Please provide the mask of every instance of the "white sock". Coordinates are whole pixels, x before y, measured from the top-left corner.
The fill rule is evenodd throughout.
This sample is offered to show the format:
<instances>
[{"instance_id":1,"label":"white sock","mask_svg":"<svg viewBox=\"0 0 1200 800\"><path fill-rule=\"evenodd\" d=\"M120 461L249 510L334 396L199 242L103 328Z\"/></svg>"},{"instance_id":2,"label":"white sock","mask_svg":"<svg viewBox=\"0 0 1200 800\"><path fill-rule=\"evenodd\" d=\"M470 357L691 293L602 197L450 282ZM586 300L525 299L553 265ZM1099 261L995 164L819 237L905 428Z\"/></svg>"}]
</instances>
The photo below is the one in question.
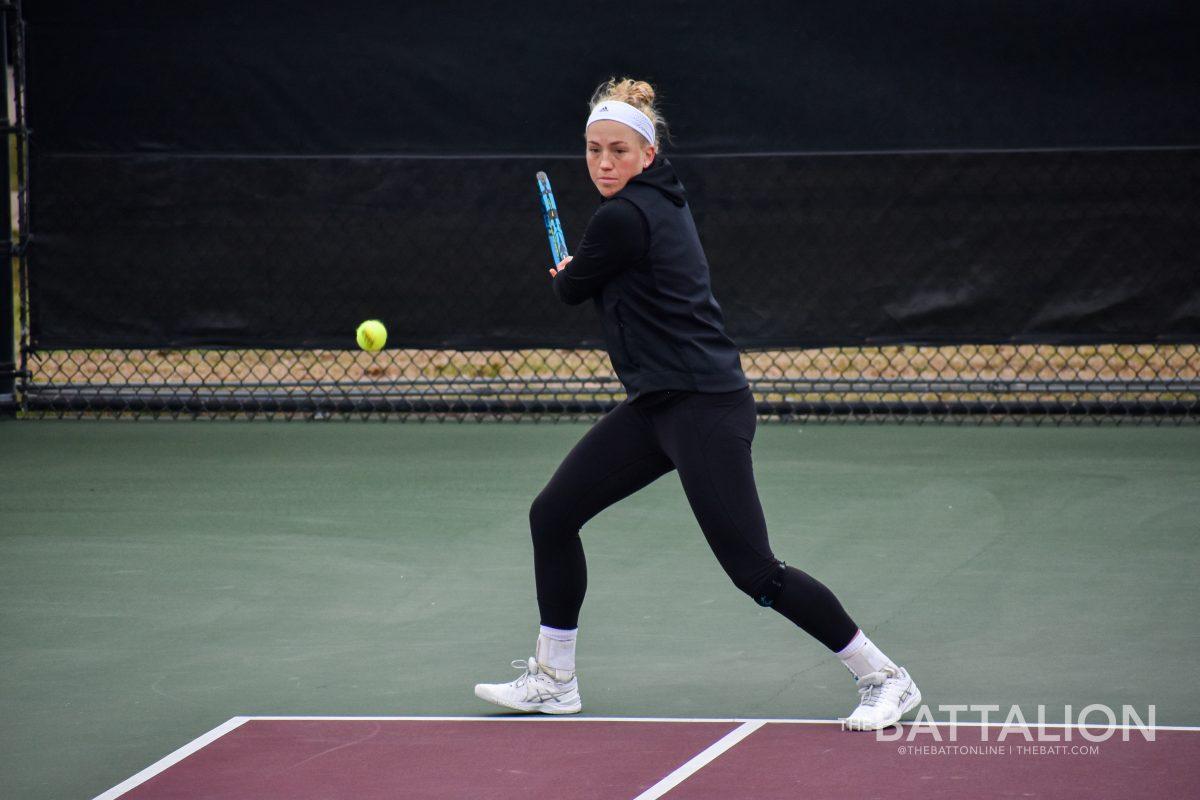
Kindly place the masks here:
<instances>
[{"instance_id":1,"label":"white sock","mask_svg":"<svg viewBox=\"0 0 1200 800\"><path fill-rule=\"evenodd\" d=\"M558 629L540 625L535 654L536 661L557 680L562 681L570 680L575 671L575 653L578 628L567 630Z\"/></svg>"},{"instance_id":2,"label":"white sock","mask_svg":"<svg viewBox=\"0 0 1200 800\"><path fill-rule=\"evenodd\" d=\"M873 672L877 672L886 666L898 669L897 665L886 656L860 629L847 646L837 653L837 656L850 672L856 680L862 676Z\"/></svg>"}]
</instances>

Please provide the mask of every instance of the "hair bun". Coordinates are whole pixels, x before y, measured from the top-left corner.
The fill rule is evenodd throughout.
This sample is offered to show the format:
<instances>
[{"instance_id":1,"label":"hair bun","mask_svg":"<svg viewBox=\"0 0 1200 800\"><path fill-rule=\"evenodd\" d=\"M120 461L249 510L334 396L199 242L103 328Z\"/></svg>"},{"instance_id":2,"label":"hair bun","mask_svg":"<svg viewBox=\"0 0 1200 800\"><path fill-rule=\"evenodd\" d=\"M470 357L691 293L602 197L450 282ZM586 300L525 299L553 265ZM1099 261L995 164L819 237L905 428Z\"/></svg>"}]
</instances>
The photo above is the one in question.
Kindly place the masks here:
<instances>
[{"instance_id":1,"label":"hair bun","mask_svg":"<svg viewBox=\"0 0 1200 800\"><path fill-rule=\"evenodd\" d=\"M625 101L635 105L642 104L648 106L652 106L655 98L655 92L651 84L645 81L634 81L627 79L622 83L628 83L627 92L629 99Z\"/></svg>"},{"instance_id":2,"label":"hair bun","mask_svg":"<svg viewBox=\"0 0 1200 800\"><path fill-rule=\"evenodd\" d=\"M669 137L666 123L656 105L656 91L649 82L625 77L619 79L613 77L599 85L593 94L589 107L589 111L593 109L602 101L615 100L628 103L644 113L649 117L659 134L658 138Z\"/></svg>"}]
</instances>

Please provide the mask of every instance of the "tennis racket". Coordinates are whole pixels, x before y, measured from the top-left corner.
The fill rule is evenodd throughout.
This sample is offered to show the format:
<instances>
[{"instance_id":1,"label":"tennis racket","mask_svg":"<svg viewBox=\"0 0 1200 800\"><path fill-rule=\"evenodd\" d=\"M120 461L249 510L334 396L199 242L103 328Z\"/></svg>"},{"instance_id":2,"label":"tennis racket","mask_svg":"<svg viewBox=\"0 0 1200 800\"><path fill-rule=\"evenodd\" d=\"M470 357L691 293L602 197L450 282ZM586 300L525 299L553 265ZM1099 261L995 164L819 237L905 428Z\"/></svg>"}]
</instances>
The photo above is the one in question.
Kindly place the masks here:
<instances>
[{"instance_id":1,"label":"tennis racket","mask_svg":"<svg viewBox=\"0 0 1200 800\"><path fill-rule=\"evenodd\" d=\"M568 256L568 253L553 192L548 177L545 172L539 171L536 175L543 212L543 219L550 245L555 266Z\"/></svg>"}]
</instances>

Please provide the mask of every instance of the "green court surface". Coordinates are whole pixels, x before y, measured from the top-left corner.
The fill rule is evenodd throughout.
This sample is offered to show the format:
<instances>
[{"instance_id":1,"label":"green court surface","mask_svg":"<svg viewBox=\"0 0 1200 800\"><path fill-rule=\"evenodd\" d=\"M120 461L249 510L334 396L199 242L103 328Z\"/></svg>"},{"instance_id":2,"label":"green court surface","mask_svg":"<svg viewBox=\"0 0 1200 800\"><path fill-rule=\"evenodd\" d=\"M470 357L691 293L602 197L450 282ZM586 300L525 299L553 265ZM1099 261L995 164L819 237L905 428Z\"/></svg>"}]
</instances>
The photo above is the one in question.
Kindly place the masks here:
<instances>
[{"instance_id":1,"label":"green court surface","mask_svg":"<svg viewBox=\"0 0 1200 800\"><path fill-rule=\"evenodd\" d=\"M234 715L481 715L495 712L473 696L473 683L517 677L508 661L530 655L537 624L527 517L530 502L588 424L524 425L0 422L0 798L90 798ZM1200 699L1189 670L1200 660L1200 427L993 427L760 425L755 443L756 472L776 554L827 582L876 643L912 671L936 717L937 704L1020 704L1031 721L1042 703L1051 722L1061 722L1063 704L1155 707L1159 725L1200 725ZM708 550L672 474L585 526L591 583L581 622L579 665L585 714L604 716L836 718L858 699L849 675L819 644L733 589Z\"/></svg>"}]
</instances>

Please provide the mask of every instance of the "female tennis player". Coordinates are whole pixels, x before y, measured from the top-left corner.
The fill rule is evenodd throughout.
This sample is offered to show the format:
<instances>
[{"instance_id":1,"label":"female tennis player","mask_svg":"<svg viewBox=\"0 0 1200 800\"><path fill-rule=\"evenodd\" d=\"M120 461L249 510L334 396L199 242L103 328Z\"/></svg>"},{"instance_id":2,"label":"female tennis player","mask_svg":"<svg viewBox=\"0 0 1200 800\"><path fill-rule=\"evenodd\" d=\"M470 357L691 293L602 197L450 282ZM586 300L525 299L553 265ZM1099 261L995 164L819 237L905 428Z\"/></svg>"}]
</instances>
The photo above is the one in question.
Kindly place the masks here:
<instances>
[{"instance_id":1,"label":"female tennis player","mask_svg":"<svg viewBox=\"0 0 1200 800\"><path fill-rule=\"evenodd\" d=\"M755 401L742 370L737 346L725 333L722 312L711 291L708 265L688 206L685 189L658 147L665 124L655 106L655 90L647 82L615 79L602 84L593 95L585 130L587 170L602 198L573 257L566 258L550 270L554 293L572 306L592 299L601 316L607 352L628 396L584 434L531 505L530 516L540 628L532 658L512 662L524 674L510 683L476 685L477 697L518 711L569 714L582 710L575 659L579 612L588 582L580 528L601 511L674 469L710 547L735 586L763 607L771 607L819 641L840 659L857 682L859 704L843 722L850 729L871 730L891 725L920 702L921 694L907 671L888 658L853 621L830 590L808 574L777 559L772 552L752 470L751 445L756 425Z\"/></svg>"}]
</instances>

